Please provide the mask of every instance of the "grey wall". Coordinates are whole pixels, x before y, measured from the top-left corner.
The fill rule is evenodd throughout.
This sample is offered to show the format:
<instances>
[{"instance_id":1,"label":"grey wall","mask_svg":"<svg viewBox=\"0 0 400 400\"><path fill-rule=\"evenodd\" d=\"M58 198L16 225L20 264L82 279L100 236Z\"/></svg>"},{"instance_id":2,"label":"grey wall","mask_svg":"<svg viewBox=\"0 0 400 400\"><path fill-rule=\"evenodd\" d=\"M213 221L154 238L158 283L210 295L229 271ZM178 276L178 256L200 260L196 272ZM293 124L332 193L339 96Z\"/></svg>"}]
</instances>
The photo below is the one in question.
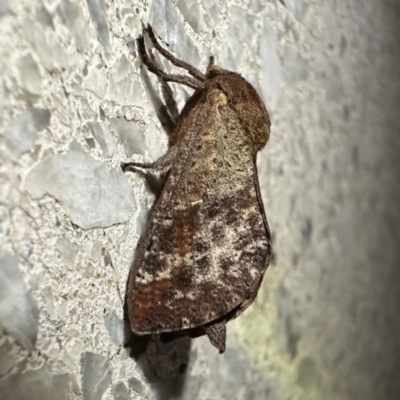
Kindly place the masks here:
<instances>
[{"instance_id":1,"label":"grey wall","mask_svg":"<svg viewBox=\"0 0 400 400\"><path fill-rule=\"evenodd\" d=\"M394 400L400 398L400 341L399 305L400 148L400 7L398 1L236 0L224 1L208 0L136 2L121 0L0 1L0 399L212 399L299 399ZM142 70L134 39L141 33L141 22L150 22L175 53L204 71L211 53L222 67L240 72L262 94L272 119L271 140L258 159L263 198L274 239L274 258L255 303L242 316L228 325L228 351L221 357L205 338L167 345L153 341L139 360L130 356L130 348L124 348L123 299L130 262L155 196L146 178L140 174L123 174L118 165L127 159L153 161L166 151L168 122L163 112L166 99L157 80ZM191 91L171 84L173 96L181 109ZM168 62L161 61L167 70L176 71Z\"/></svg>"}]
</instances>

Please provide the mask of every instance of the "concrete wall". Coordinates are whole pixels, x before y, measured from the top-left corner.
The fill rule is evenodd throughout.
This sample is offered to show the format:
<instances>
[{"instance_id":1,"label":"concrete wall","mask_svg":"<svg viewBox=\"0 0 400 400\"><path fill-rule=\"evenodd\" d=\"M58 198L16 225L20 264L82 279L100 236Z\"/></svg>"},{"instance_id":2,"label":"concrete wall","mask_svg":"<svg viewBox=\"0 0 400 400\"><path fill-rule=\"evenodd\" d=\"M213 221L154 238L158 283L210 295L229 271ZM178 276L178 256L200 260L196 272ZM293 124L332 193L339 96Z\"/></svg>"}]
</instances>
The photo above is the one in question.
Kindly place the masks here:
<instances>
[{"instance_id":1,"label":"concrete wall","mask_svg":"<svg viewBox=\"0 0 400 400\"><path fill-rule=\"evenodd\" d=\"M149 1L104 0L17 1L0 0L0 399L215 399L299 399L394 400L400 398L400 343L399 305L400 148L400 6L396 0L371 1L265 0L157 0ZM142 70L134 39L141 33L141 22L150 22L175 53L204 71L211 53L222 67L237 71L254 84L265 101L273 122L270 142L257 159L263 197L274 239L274 257L255 304L228 326L228 351L221 357L205 338L166 345L153 340L139 358L131 356L138 345L134 340L124 349L123 297L131 259L155 197L152 182L140 173L123 174L118 166L123 160L154 160L166 151L169 122L164 105L172 102L155 78ZM171 84L173 95L180 109L191 91ZM161 61L167 70L176 70L167 62Z\"/></svg>"}]
</instances>

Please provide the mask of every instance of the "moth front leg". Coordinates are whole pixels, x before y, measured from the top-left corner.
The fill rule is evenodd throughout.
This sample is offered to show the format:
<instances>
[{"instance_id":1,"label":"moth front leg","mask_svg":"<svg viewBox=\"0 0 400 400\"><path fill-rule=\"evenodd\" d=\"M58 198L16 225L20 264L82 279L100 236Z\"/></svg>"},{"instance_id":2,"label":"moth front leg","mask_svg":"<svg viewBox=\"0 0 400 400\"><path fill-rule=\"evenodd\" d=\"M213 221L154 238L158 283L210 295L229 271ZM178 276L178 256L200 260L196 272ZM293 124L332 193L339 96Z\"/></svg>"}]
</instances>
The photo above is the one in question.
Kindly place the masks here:
<instances>
[{"instance_id":1,"label":"moth front leg","mask_svg":"<svg viewBox=\"0 0 400 400\"><path fill-rule=\"evenodd\" d=\"M178 147L176 144L169 149L167 153L154 162L149 163L131 162L125 163L121 162L121 167L124 172L136 168L151 169L157 172L165 172L169 171L175 159L177 153Z\"/></svg>"}]
</instances>

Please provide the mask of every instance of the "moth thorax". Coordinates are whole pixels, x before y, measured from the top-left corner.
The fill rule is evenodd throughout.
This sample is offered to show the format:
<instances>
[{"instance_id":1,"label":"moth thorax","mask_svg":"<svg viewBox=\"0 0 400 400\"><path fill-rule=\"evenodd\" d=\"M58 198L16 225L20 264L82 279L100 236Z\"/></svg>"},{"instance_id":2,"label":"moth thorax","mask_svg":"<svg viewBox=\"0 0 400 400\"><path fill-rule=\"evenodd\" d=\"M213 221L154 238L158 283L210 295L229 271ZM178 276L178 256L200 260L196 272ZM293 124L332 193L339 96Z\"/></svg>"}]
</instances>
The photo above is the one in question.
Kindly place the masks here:
<instances>
[{"instance_id":1,"label":"moth thorax","mask_svg":"<svg viewBox=\"0 0 400 400\"><path fill-rule=\"evenodd\" d=\"M228 98L227 96L222 90L218 89L214 89L209 92L207 96L209 101L211 105L217 107L226 105L228 102Z\"/></svg>"}]
</instances>

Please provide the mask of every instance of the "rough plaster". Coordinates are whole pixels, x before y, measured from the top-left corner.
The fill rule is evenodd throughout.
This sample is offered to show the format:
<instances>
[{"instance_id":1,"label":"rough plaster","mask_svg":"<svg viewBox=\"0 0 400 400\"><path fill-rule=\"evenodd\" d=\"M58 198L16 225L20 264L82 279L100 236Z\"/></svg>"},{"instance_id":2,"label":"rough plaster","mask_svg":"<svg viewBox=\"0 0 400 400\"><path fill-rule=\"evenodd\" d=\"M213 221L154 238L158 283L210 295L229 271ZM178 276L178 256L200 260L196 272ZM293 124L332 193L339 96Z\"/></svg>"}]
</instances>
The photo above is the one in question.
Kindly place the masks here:
<instances>
[{"instance_id":1,"label":"rough plaster","mask_svg":"<svg viewBox=\"0 0 400 400\"><path fill-rule=\"evenodd\" d=\"M0 1L0 269L0 399L13 399L233 399L399 399L399 321L399 160L400 140L399 5L395 0L375 1L258 0L228 1L208 0L139 2L119 0ZM242 73L263 96L272 119L271 141L258 159L262 192L274 240L274 258L254 306L229 326L228 351L220 357L205 338L182 342L178 347L153 341L138 361L130 355L130 348L124 348L123 302L125 285L136 242L144 227L158 181L139 174L123 175L118 166L124 160L154 160L168 148L166 134L176 113L166 114L164 104L171 106L173 97L181 109L190 91L171 84L172 93L162 91L158 80L141 69L134 40L141 31L141 22L149 22L178 55L204 70L211 53L222 67ZM171 72L176 69L162 59L163 66Z\"/></svg>"}]
</instances>

